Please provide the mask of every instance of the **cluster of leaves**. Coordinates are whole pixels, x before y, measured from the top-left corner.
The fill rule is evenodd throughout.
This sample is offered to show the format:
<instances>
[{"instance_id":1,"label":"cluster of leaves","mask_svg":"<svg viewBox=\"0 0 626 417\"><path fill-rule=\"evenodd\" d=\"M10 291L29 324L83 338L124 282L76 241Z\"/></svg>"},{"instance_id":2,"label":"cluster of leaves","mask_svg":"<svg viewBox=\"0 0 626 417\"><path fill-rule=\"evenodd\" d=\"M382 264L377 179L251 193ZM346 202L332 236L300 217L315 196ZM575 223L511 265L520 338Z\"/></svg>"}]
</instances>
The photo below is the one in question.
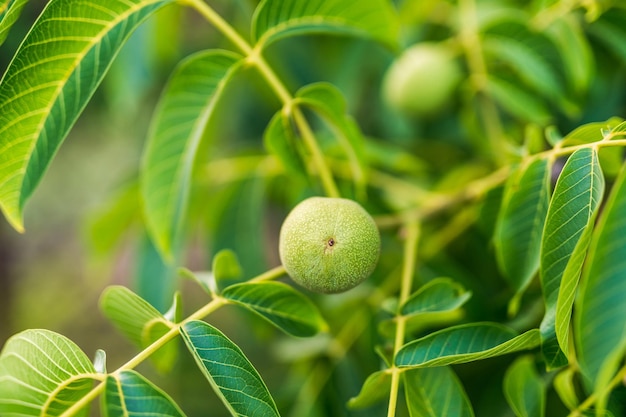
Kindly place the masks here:
<instances>
[{"instance_id":1,"label":"cluster of leaves","mask_svg":"<svg viewBox=\"0 0 626 417\"><path fill-rule=\"evenodd\" d=\"M141 351L115 371L107 371L105 352L98 351L93 362L68 338L46 330L26 330L7 341L0 355L0 415L87 415L89 403L102 395L102 415L185 415L173 399L134 368L149 357L160 371L168 372L175 363L178 336L231 415L279 416L279 408L259 373L236 344L202 318L231 303L251 311L289 335L304 338L330 332L306 366L317 371L300 379L311 403L297 404L311 415L342 415L342 411L322 409L319 403L321 390L355 345L366 338L367 362L361 389L340 398L351 410L372 409L386 399L389 417L407 412L412 416L472 416L480 406L463 380L464 365L506 355L514 357L502 379L503 395L516 416L545 415L548 389L556 390L562 412L614 415L624 411L618 386L626 374L623 362L626 345L626 245L621 214L626 210L625 123L618 118L583 125L562 138L555 126L570 126L599 112L606 119L620 110L604 97L613 91L611 84L593 81L624 77L618 65L605 65L608 59L625 61L626 11L618 2L535 1L525 7L516 1L399 2L397 14L386 0L262 0L252 16L250 43L203 0L180 0L180 4L193 8L224 34L237 50L213 49L196 52L178 64L159 99L148 134L138 184L112 204L109 229L124 229L129 206L141 201L145 227L159 256L171 264L180 264L189 228L202 220L199 194L223 192L224 183L238 206L248 211L209 209L215 241L237 226L246 229L244 239L226 241L235 251L216 251L210 273L179 272L195 281L211 299L207 305L183 318L181 296L175 293L172 308L163 313L126 287L110 287L102 293L101 310ZM0 83L0 208L16 230L23 230L23 209L62 143L132 31L172 0L51 1L33 26ZM308 82L292 94L267 60L272 45L283 39L314 33L342 35L377 42L393 50L423 40L451 45L469 76L442 114L414 125L379 102L366 109L395 122L382 136L398 135L399 125L427 136L459 139L463 143L369 139L361 132L366 123L349 115L350 101L333 82ZM285 206L314 193L353 198L369 207L384 233L380 266L369 284L332 304L321 298L314 299L276 279L285 274L280 266L244 281L238 256L248 277L263 249L261 228L247 219L263 219L256 210L271 190ZM201 156L208 126L228 94L228 88L252 67L282 103L263 132L264 151L205 162ZM0 3L0 41L4 40L26 1L10 0ZM493 251L471 252L493 271L459 255L456 241L479 247L493 241ZM453 155L451 163L440 161L439 153L453 154L452 147L471 154L471 159ZM362 337L375 322L375 336ZM366 70L354 78L365 84ZM398 398L403 385L405 411ZM468 378L480 378L484 367ZM357 58L350 70L363 65Z\"/></svg>"}]
</instances>

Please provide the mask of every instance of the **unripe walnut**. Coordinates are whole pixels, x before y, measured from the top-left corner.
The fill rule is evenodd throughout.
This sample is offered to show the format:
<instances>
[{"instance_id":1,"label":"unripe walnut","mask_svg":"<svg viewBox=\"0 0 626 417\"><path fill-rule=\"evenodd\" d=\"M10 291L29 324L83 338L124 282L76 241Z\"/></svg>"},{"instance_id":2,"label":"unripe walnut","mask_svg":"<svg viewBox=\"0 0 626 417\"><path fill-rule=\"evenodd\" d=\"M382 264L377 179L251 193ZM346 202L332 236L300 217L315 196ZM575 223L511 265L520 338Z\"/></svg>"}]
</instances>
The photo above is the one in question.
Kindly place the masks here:
<instances>
[{"instance_id":1,"label":"unripe walnut","mask_svg":"<svg viewBox=\"0 0 626 417\"><path fill-rule=\"evenodd\" d=\"M372 218L359 204L351 200L339 198L312 197L301 202L289 213L281 228L279 240L279 252L281 261L290 277L296 282L309 290L322 293L337 293L349 290L364 281L373 272L378 260L380 249L380 237L377 227Z\"/></svg>"}]
</instances>

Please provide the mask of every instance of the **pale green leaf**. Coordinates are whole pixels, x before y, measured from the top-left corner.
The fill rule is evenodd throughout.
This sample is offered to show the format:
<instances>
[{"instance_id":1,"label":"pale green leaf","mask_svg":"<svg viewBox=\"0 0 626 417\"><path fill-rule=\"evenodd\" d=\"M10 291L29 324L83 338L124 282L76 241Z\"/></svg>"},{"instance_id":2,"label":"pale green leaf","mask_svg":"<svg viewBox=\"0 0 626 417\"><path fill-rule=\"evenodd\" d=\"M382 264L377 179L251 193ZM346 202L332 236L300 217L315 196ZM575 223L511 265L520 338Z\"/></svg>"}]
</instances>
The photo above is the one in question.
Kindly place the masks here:
<instances>
[{"instance_id":1,"label":"pale green leaf","mask_svg":"<svg viewBox=\"0 0 626 417\"><path fill-rule=\"evenodd\" d=\"M517 293L523 292L539 269L539 260L541 237L550 198L550 178L551 164L549 159L537 159L530 163L522 165L510 176L506 185L504 201L498 217L494 241L499 265Z\"/></svg>"},{"instance_id":2,"label":"pale green leaf","mask_svg":"<svg viewBox=\"0 0 626 417\"><path fill-rule=\"evenodd\" d=\"M549 368L561 366L568 363L558 344L555 331L555 321L557 302L563 275L581 237L586 227L594 227L591 223L594 213L601 201L604 190L604 179L599 165L597 151L588 147L576 151L568 159L558 179L550 204L542 237L540 275L546 310L541 326L542 338L542 351ZM576 274L572 274L564 285L570 285ZM573 261L579 263L581 254Z\"/></svg>"},{"instance_id":3,"label":"pale green leaf","mask_svg":"<svg viewBox=\"0 0 626 417\"><path fill-rule=\"evenodd\" d=\"M327 325L314 304L302 293L283 283L277 282L251 282L233 285L225 289L222 294L223 297L256 313L280 329L289 334L300 337L309 337L326 329Z\"/></svg>"},{"instance_id":4,"label":"pale green leaf","mask_svg":"<svg viewBox=\"0 0 626 417\"><path fill-rule=\"evenodd\" d=\"M413 369L403 373L405 395L410 417L473 417L474 413L471 404L459 379L450 367L443 366L433 368Z\"/></svg>"},{"instance_id":5,"label":"pale green leaf","mask_svg":"<svg viewBox=\"0 0 626 417\"><path fill-rule=\"evenodd\" d=\"M446 328L408 343L402 347L396 355L395 364L400 367L429 367L468 362L494 357L522 350L532 349L540 344L540 333L538 329L534 329L519 335L511 329L496 323L473 323Z\"/></svg>"},{"instance_id":6,"label":"pale green leaf","mask_svg":"<svg viewBox=\"0 0 626 417\"><path fill-rule=\"evenodd\" d=\"M556 375L553 381L553 386L559 397L565 406L570 410L577 408L579 404L579 400L576 391L575 381L574 380L576 372L573 368L567 367Z\"/></svg>"},{"instance_id":7,"label":"pale green leaf","mask_svg":"<svg viewBox=\"0 0 626 417\"><path fill-rule=\"evenodd\" d=\"M3 417L24 416L59 416L94 387L94 379L99 379L95 368L89 359L75 343L63 336L48 330L27 330L11 337L6 343L0 354L0 413ZM77 415L86 416L89 410L85 409Z\"/></svg>"},{"instance_id":8,"label":"pale green leaf","mask_svg":"<svg viewBox=\"0 0 626 417\"><path fill-rule=\"evenodd\" d=\"M571 146L601 141L614 130L618 134L623 128L623 119L616 117L612 117L606 121L590 123L583 125L575 129L564 137L561 143L561 146Z\"/></svg>"},{"instance_id":9,"label":"pale green leaf","mask_svg":"<svg viewBox=\"0 0 626 417\"><path fill-rule=\"evenodd\" d=\"M20 47L0 82L0 208L12 225L19 230L23 229L23 206L38 184L59 147L102 79L118 51L136 27L154 12L173 0L109 0L104 5L101 1L89 0L78 2L53 0L47 6Z\"/></svg>"},{"instance_id":10,"label":"pale green leaf","mask_svg":"<svg viewBox=\"0 0 626 417\"><path fill-rule=\"evenodd\" d=\"M267 150L277 158L288 172L297 176L304 178L308 175L299 150L299 145L290 118L282 108L274 115L266 129L264 135L264 144Z\"/></svg>"},{"instance_id":11,"label":"pale green leaf","mask_svg":"<svg viewBox=\"0 0 626 417\"><path fill-rule=\"evenodd\" d=\"M366 158L365 141L356 121L346 113L346 102L341 92L330 83L322 82L304 86L296 94L296 102L301 103L313 109L330 125L334 137L338 142L347 156L358 196L364 196L367 180L367 170L368 164Z\"/></svg>"},{"instance_id":12,"label":"pale green leaf","mask_svg":"<svg viewBox=\"0 0 626 417\"><path fill-rule=\"evenodd\" d=\"M150 234L161 254L166 260L171 261L187 206L192 173L197 151L207 125L218 104L225 87L240 66L241 56L231 52L218 50L210 50L196 53L182 61L171 76L159 102L151 123L149 135L143 156L140 182L147 225Z\"/></svg>"},{"instance_id":13,"label":"pale green leaf","mask_svg":"<svg viewBox=\"0 0 626 417\"><path fill-rule=\"evenodd\" d=\"M107 373L106 366L106 353L103 349L98 349L96 352L93 363L94 364L94 368L96 372L101 374L105 374Z\"/></svg>"},{"instance_id":14,"label":"pale green leaf","mask_svg":"<svg viewBox=\"0 0 626 417\"><path fill-rule=\"evenodd\" d=\"M626 344L626 302L626 279L626 219L626 168L623 168L613 187L593 236L589 251L587 263L581 279L581 285L576 303L574 322L575 338L579 364L583 374L592 381L596 381L602 372L603 362Z\"/></svg>"},{"instance_id":15,"label":"pale green leaf","mask_svg":"<svg viewBox=\"0 0 626 417\"><path fill-rule=\"evenodd\" d=\"M348 407L352 409L361 409L369 407L389 397L391 385L391 373L384 371L377 371L368 376L357 396L352 398L348 402Z\"/></svg>"},{"instance_id":16,"label":"pale green leaf","mask_svg":"<svg viewBox=\"0 0 626 417\"><path fill-rule=\"evenodd\" d=\"M398 27L397 18L390 2L385 0L370 0L366 1L352 0L263 0L257 8L254 14L252 26L252 34L257 45L267 45L279 39L290 36L314 33L330 33L369 37L392 46L396 46L398 34Z\"/></svg>"},{"instance_id":17,"label":"pale green leaf","mask_svg":"<svg viewBox=\"0 0 626 417\"><path fill-rule=\"evenodd\" d=\"M236 345L217 329L204 322L198 321L191 321L182 326L181 334L189 350L192 354L202 372L209 381L215 391L233 416L263 417L280 416L275 403L261 377L237 345Z\"/></svg>"},{"instance_id":18,"label":"pale green leaf","mask_svg":"<svg viewBox=\"0 0 626 417\"><path fill-rule=\"evenodd\" d=\"M100 307L104 315L112 322L114 326L140 349L144 349L156 340L171 331L173 324L169 321L157 310L145 300L125 287L121 286L110 286L103 291L100 300ZM170 341L151 356L155 365L160 371L165 372L171 368L177 353L177 347L174 341Z\"/></svg>"},{"instance_id":19,"label":"pale green leaf","mask_svg":"<svg viewBox=\"0 0 626 417\"><path fill-rule=\"evenodd\" d=\"M467 302L471 296L471 292L467 291L462 285L449 278L436 278L423 285L407 299L401 309L402 315L411 315L423 313L442 312L457 309Z\"/></svg>"},{"instance_id":20,"label":"pale green leaf","mask_svg":"<svg viewBox=\"0 0 626 417\"><path fill-rule=\"evenodd\" d=\"M489 95L505 110L511 114L523 120L533 122L544 126L552 117L543 101L534 95L511 82L492 76L488 80L486 88Z\"/></svg>"},{"instance_id":21,"label":"pale green leaf","mask_svg":"<svg viewBox=\"0 0 626 417\"><path fill-rule=\"evenodd\" d=\"M529 356L522 356L514 361L512 365L507 369L504 379L504 393L508 403L517 417L543 417L545 413L546 396L544 383L536 370L533 358Z\"/></svg>"},{"instance_id":22,"label":"pale green leaf","mask_svg":"<svg viewBox=\"0 0 626 417\"><path fill-rule=\"evenodd\" d=\"M16 21L20 15L23 8L29 0L0 0L0 46L5 41L8 35L11 28Z\"/></svg>"},{"instance_id":23,"label":"pale green leaf","mask_svg":"<svg viewBox=\"0 0 626 417\"><path fill-rule=\"evenodd\" d=\"M212 263L212 274L218 289L223 289L234 283L237 283L243 276L243 271L236 254L232 250L224 249L217 252L213 258Z\"/></svg>"},{"instance_id":24,"label":"pale green leaf","mask_svg":"<svg viewBox=\"0 0 626 417\"><path fill-rule=\"evenodd\" d=\"M106 417L140 417L144 416L165 417L183 417L184 413L180 409L176 403L163 391L135 371L131 370L125 370L115 374L109 375L106 380L106 388L102 404L103 414Z\"/></svg>"}]
</instances>

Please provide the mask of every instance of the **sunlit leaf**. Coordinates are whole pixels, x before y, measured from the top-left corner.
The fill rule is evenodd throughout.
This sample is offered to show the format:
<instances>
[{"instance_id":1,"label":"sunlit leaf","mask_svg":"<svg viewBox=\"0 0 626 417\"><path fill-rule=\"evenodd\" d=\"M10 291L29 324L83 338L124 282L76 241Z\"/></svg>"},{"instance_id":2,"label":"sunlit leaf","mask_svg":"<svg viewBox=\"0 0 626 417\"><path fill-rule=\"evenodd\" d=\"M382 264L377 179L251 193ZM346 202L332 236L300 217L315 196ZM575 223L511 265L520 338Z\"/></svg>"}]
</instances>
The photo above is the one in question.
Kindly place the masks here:
<instances>
[{"instance_id":1,"label":"sunlit leaf","mask_svg":"<svg viewBox=\"0 0 626 417\"><path fill-rule=\"evenodd\" d=\"M230 301L243 306L256 313L280 329L291 335L302 337L308 337L326 329L327 325L314 304L302 293L285 284L277 282L254 282L232 285L223 291L222 296Z\"/></svg>"},{"instance_id":2,"label":"sunlit leaf","mask_svg":"<svg viewBox=\"0 0 626 417\"><path fill-rule=\"evenodd\" d=\"M0 3L0 46L5 41L8 35L11 28L16 21L20 15L23 8L29 0L2 0Z\"/></svg>"},{"instance_id":3,"label":"sunlit leaf","mask_svg":"<svg viewBox=\"0 0 626 417\"><path fill-rule=\"evenodd\" d=\"M604 179L598 161L597 150L585 147L573 153L565 164L557 182L549 207L542 238L540 274L546 310L541 326L542 338L542 351L549 367L558 367L566 364L567 360L559 347L555 331L555 321L557 301L563 276L572 255L586 227L594 227L591 223L594 213L601 201L604 190ZM576 275L572 274L568 279L563 285L570 285ZM578 256L574 261L579 261Z\"/></svg>"},{"instance_id":4,"label":"sunlit leaf","mask_svg":"<svg viewBox=\"0 0 626 417\"><path fill-rule=\"evenodd\" d=\"M163 391L135 371L131 370L125 370L115 374L109 375L106 380L106 387L104 400L102 403L103 415L106 417L139 417L143 416L168 417L183 417L184 414L173 400Z\"/></svg>"},{"instance_id":5,"label":"sunlit leaf","mask_svg":"<svg viewBox=\"0 0 626 417\"><path fill-rule=\"evenodd\" d=\"M27 330L11 337L6 343L0 354L0 416L59 416L94 387L94 379L99 379L95 368L89 359L76 344L62 335L46 330ZM76 415L83 416L88 415L88 409L84 409Z\"/></svg>"},{"instance_id":6,"label":"sunlit leaf","mask_svg":"<svg viewBox=\"0 0 626 417\"><path fill-rule=\"evenodd\" d=\"M411 417L438 417L442 416L453 417L473 417L474 413L471 404L459 379L450 367L438 367L408 370L403 373L406 403Z\"/></svg>"},{"instance_id":7,"label":"sunlit leaf","mask_svg":"<svg viewBox=\"0 0 626 417\"><path fill-rule=\"evenodd\" d=\"M579 402L574 381L576 371L572 368L568 367L556 375L553 382L553 386L559 397L568 409L572 410L578 407Z\"/></svg>"},{"instance_id":8,"label":"sunlit leaf","mask_svg":"<svg viewBox=\"0 0 626 417\"><path fill-rule=\"evenodd\" d=\"M198 321L192 321L185 324L181 329L181 334L189 350L192 354L200 369L229 411L235 416L264 417L279 416L275 403L261 377L237 345L236 345L217 329L204 322Z\"/></svg>"},{"instance_id":9,"label":"sunlit leaf","mask_svg":"<svg viewBox=\"0 0 626 417\"><path fill-rule=\"evenodd\" d=\"M335 33L369 37L390 45L395 45L397 41L398 27L395 14L389 1L383 0L371 0L367 1L349 0L263 0L256 9L253 19L252 28L253 37L258 45L267 45L279 39L290 36L314 33Z\"/></svg>"},{"instance_id":10,"label":"sunlit leaf","mask_svg":"<svg viewBox=\"0 0 626 417\"><path fill-rule=\"evenodd\" d=\"M462 285L448 278L437 278L425 284L412 294L407 300L401 308L402 315L410 315L431 312L440 312L453 310L462 306L471 296L471 292L465 290Z\"/></svg>"},{"instance_id":11,"label":"sunlit leaf","mask_svg":"<svg viewBox=\"0 0 626 417\"><path fill-rule=\"evenodd\" d=\"M498 216L496 231L494 236L496 252L499 265L514 288L518 293L524 291L539 268L539 260L541 237L549 202L551 164L549 159L537 159L527 165L522 165L510 176L506 186L504 203Z\"/></svg>"},{"instance_id":12,"label":"sunlit leaf","mask_svg":"<svg viewBox=\"0 0 626 417\"><path fill-rule=\"evenodd\" d=\"M581 371L592 381L596 381L601 372L604 361L613 355L616 350L622 349L626 341L626 302L626 281L624 277L626 273L626 219L624 215L626 208L626 169L623 168L611 192L593 236L589 251L587 263L581 279L581 285L576 303L574 322L576 347Z\"/></svg>"},{"instance_id":13,"label":"sunlit leaf","mask_svg":"<svg viewBox=\"0 0 626 417\"><path fill-rule=\"evenodd\" d=\"M613 129L617 129L618 132L624 120L618 117L613 117L605 121L585 124L575 129L564 137L561 146L570 146L600 141L604 139L606 135L613 131Z\"/></svg>"},{"instance_id":14,"label":"sunlit leaf","mask_svg":"<svg viewBox=\"0 0 626 417\"><path fill-rule=\"evenodd\" d=\"M112 0L103 5L101 1L90 0L69 3L61 0L54 0L49 3L16 54L0 82L0 208L13 226L20 231L23 227L23 209L26 201L35 189L62 142L99 84L115 56L128 37L139 24L157 10L173 0Z\"/></svg>"},{"instance_id":15,"label":"sunlit leaf","mask_svg":"<svg viewBox=\"0 0 626 417\"><path fill-rule=\"evenodd\" d=\"M383 371L377 371L368 376L357 396L352 398L348 402L348 407L352 409L360 409L369 407L388 398L391 386L391 373Z\"/></svg>"},{"instance_id":16,"label":"sunlit leaf","mask_svg":"<svg viewBox=\"0 0 626 417\"><path fill-rule=\"evenodd\" d=\"M507 401L517 417L543 417L545 413L546 396L544 383L536 371L533 358L529 356L522 356L515 361L508 369L504 378L504 393Z\"/></svg>"},{"instance_id":17,"label":"sunlit leaf","mask_svg":"<svg viewBox=\"0 0 626 417\"><path fill-rule=\"evenodd\" d=\"M395 362L396 366L405 367L430 367L474 361L502 355L517 351L532 349L540 344L540 333L538 329L534 329L519 335L511 329L496 323L472 323L447 328L433 333L404 345L396 355Z\"/></svg>"},{"instance_id":18,"label":"sunlit leaf","mask_svg":"<svg viewBox=\"0 0 626 417\"><path fill-rule=\"evenodd\" d=\"M144 207L148 229L161 255L168 261L172 260L174 246L179 236L179 231L186 211L193 167L197 151L207 125L213 114L226 85L240 66L241 56L228 51L210 50L196 53L182 61L171 76L154 114L146 147L144 151L141 175L141 190L144 200Z\"/></svg>"}]
</instances>

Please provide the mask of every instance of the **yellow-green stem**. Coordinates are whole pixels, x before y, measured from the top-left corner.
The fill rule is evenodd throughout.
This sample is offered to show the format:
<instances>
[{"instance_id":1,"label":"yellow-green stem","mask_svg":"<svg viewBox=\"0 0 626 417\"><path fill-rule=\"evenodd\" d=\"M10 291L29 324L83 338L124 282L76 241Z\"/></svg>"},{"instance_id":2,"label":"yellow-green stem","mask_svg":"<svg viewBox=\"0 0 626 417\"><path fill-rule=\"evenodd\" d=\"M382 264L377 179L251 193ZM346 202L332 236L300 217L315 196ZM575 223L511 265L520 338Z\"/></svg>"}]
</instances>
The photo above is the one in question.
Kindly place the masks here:
<instances>
[{"instance_id":1,"label":"yellow-green stem","mask_svg":"<svg viewBox=\"0 0 626 417\"><path fill-rule=\"evenodd\" d=\"M405 245L404 246L404 260L401 281L401 285L398 305L401 306L407 301L411 293L413 277L416 265L417 251L417 246L420 232L420 228L418 222L412 222L407 225ZM390 370L392 376L389 405L388 410L388 417L395 417L399 387L400 377L402 370L393 365ZM406 318L399 311L396 318L396 329L394 345L394 360L397 353L404 344L406 323Z\"/></svg>"},{"instance_id":2,"label":"yellow-green stem","mask_svg":"<svg viewBox=\"0 0 626 417\"><path fill-rule=\"evenodd\" d=\"M587 398L584 402L579 405L577 409L573 410L567 417L578 417L582 416L584 411L591 407L598 399L597 393L594 393ZM601 394L603 395L607 392L612 390L619 384L623 382L626 377L626 365L619 370L619 371L607 385Z\"/></svg>"}]
</instances>

